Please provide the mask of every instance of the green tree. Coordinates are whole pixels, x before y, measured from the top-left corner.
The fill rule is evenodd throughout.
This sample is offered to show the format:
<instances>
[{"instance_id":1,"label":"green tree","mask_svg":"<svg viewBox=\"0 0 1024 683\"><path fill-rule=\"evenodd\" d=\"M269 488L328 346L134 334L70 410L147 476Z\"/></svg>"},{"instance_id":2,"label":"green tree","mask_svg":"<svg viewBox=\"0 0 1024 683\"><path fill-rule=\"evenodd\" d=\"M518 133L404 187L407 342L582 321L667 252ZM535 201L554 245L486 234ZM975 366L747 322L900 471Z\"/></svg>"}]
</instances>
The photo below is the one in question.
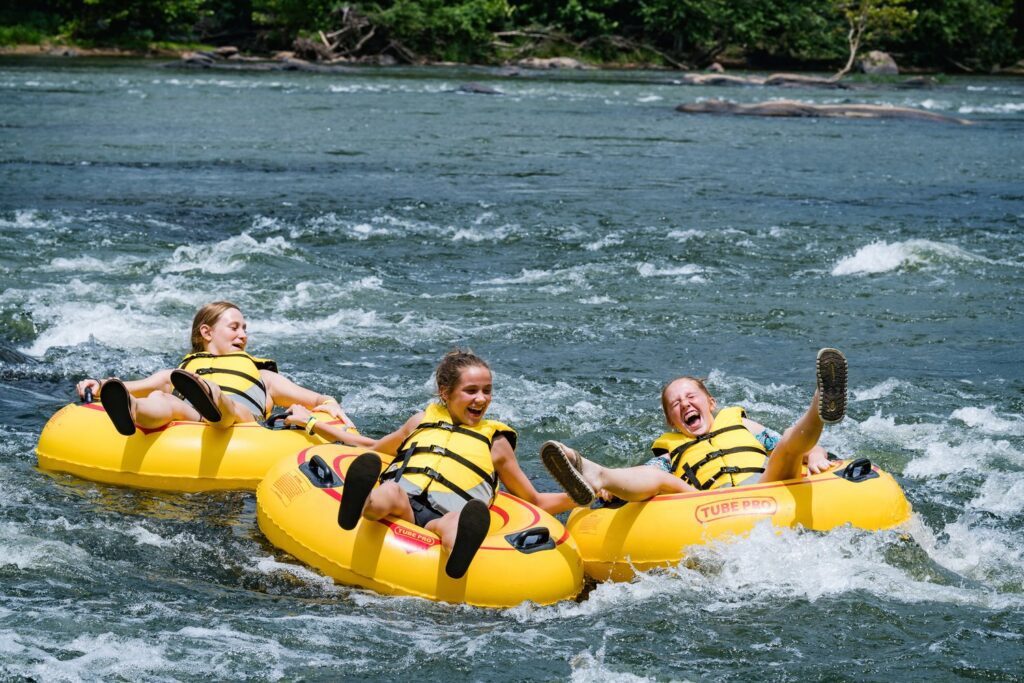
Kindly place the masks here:
<instances>
[{"instance_id":1,"label":"green tree","mask_svg":"<svg viewBox=\"0 0 1024 683\"><path fill-rule=\"evenodd\" d=\"M833 76L834 81L842 78L852 69L858 52L863 42L886 36L897 35L910 29L917 16L917 11L905 7L910 0L834 0L835 9L845 20L848 26L847 39L849 50L848 59L843 68Z\"/></svg>"},{"instance_id":2,"label":"green tree","mask_svg":"<svg viewBox=\"0 0 1024 683\"><path fill-rule=\"evenodd\" d=\"M963 70L987 70L1000 65L1014 62L1021 57L1020 50L1013 44L1019 37L1012 21L1015 9L1013 0L946 0L940 4L923 0L914 0L911 4L919 16L907 39L898 45L917 64L952 64Z\"/></svg>"},{"instance_id":3,"label":"green tree","mask_svg":"<svg viewBox=\"0 0 1024 683\"><path fill-rule=\"evenodd\" d=\"M374 25L384 29L389 37L415 53L445 60L472 62L486 60L492 53L493 31L503 28L512 11L506 0L394 0L390 3L366 5L365 12Z\"/></svg>"}]
</instances>

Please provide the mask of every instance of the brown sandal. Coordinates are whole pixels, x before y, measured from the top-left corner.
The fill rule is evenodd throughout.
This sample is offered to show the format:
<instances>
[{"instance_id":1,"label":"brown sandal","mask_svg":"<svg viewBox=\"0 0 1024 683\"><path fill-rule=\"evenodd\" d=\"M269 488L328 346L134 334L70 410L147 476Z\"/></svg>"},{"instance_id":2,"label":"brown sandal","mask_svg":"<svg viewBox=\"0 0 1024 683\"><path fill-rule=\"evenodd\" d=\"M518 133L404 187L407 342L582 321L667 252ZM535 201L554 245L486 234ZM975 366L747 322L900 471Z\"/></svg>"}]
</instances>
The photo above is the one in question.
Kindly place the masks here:
<instances>
[{"instance_id":1,"label":"brown sandal","mask_svg":"<svg viewBox=\"0 0 1024 683\"><path fill-rule=\"evenodd\" d=\"M543 463L550 473L577 505L584 506L589 505L595 500L596 496L594 489L585 479L582 474L582 457L574 450L556 441L547 441L542 445L540 454Z\"/></svg>"},{"instance_id":2,"label":"brown sandal","mask_svg":"<svg viewBox=\"0 0 1024 683\"><path fill-rule=\"evenodd\" d=\"M222 417L221 413L213 399L212 393L207 382L184 370L176 369L171 372L170 381L176 391L182 395L206 421L213 423L219 422Z\"/></svg>"}]
</instances>

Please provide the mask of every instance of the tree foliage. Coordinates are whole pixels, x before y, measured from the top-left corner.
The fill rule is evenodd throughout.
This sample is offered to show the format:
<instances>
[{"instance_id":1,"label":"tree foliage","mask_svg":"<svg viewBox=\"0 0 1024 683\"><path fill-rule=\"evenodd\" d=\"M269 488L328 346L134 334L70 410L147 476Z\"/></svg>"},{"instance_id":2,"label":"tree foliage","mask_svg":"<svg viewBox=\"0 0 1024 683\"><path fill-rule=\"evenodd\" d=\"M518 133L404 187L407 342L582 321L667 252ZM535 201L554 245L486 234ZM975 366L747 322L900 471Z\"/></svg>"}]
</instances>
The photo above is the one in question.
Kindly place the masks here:
<instances>
[{"instance_id":1,"label":"tree foliage","mask_svg":"<svg viewBox=\"0 0 1024 683\"><path fill-rule=\"evenodd\" d=\"M0 5L0 37L60 33L76 41L122 45L149 41L228 42L250 48L287 49L298 36L333 32L349 7L373 23L374 40L366 43L367 50L392 43L427 59L493 62L535 44L525 40L507 50L494 36L556 35L565 50L581 49L606 58L642 47L649 57L661 56L666 63L702 66L721 58L841 66L862 49L884 49L895 52L899 61L916 65L983 70L1020 60L1024 40L1024 0L803 0L39 0Z\"/></svg>"}]
</instances>

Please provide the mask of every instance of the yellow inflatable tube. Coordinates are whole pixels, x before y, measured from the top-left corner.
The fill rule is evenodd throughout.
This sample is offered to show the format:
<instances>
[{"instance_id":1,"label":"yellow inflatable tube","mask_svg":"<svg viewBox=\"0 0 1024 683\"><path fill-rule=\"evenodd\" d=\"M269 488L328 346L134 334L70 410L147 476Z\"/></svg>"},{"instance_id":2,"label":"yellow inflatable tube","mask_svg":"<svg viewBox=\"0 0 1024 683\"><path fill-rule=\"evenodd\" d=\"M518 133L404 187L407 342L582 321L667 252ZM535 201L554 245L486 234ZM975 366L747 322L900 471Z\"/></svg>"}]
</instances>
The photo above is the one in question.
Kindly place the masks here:
<instances>
[{"instance_id":1,"label":"yellow inflatable tube","mask_svg":"<svg viewBox=\"0 0 1024 683\"><path fill-rule=\"evenodd\" d=\"M93 481L142 488L189 492L238 489L253 490L269 469L283 455L325 441L302 430L289 429L273 430L255 423L242 423L227 429L219 429L200 422L173 422L157 430L139 430L129 438L118 434L99 403L69 404L52 416L43 429L36 449L39 467L46 470L65 472Z\"/></svg>"},{"instance_id":2,"label":"yellow inflatable tube","mask_svg":"<svg viewBox=\"0 0 1024 683\"><path fill-rule=\"evenodd\" d=\"M365 450L334 444L306 449L277 463L256 489L258 526L272 544L343 584L367 588L385 594L416 596L432 600L495 608L511 607L528 600L544 605L575 597L583 587L583 566L576 545L560 522L539 508L501 491L491 508L491 529L463 579L452 579L443 571L446 558L437 535L392 516L375 522L363 518L351 532L340 529L337 521L345 474L351 461ZM392 456L381 456L386 465Z\"/></svg>"},{"instance_id":3,"label":"yellow inflatable tube","mask_svg":"<svg viewBox=\"0 0 1024 683\"><path fill-rule=\"evenodd\" d=\"M897 482L888 474L864 459L851 463L840 461L831 471L788 481L716 489L711 491L657 496L647 501L612 507L577 509L570 515L566 527L579 546L587 575L597 580L627 581L637 572L676 564L683 558L687 547L725 536L745 534L760 520L769 519L776 526L801 526L807 529L824 531L846 524L869 530L881 530L898 526L910 517L911 508Z\"/></svg>"}]
</instances>

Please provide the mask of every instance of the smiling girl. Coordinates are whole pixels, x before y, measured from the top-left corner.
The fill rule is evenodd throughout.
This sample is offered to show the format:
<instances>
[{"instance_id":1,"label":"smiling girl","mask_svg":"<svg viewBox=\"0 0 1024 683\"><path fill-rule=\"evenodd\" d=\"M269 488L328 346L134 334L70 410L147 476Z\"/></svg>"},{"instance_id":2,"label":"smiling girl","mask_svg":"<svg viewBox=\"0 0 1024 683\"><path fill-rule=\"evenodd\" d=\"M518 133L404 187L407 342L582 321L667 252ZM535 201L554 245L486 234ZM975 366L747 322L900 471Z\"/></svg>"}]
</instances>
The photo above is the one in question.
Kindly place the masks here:
<instances>
[{"instance_id":1,"label":"smiling girl","mask_svg":"<svg viewBox=\"0 0 1024 683\"><path fill-rule=\"evenodd\" d=\"M88 390L97 395L118 432L127 436L135 434L136 426L154 430L174 420L206 421L222 429L236 423L265 420L275 405L286 407L296 404L326 413L351 424L335 399L301 387L279 374L274 361L252 357L247 352L247 324L241 310L231 302L219 301L202 306L193 319L191 334L192 352L185 357L177 369L162 370L144 379L125 382L115 377L105 380L85 379L76 385L77 394L83 398Z\"/></svg>"},{"instance_id":2,"label":"smiling girl","mask_svg":"<svg viewBox=\"0 0 1024 683\"><path fill-rule=\"evenodd\" d=\"M804 463L813 474L831 468L826 451L817 443L825 423L839 422L845 416L847 363L842 353L835 349L827 348L819 351L816 363L817 387L806 412L781 435L748 418L740 406L727 407L717 412L717 402L700 379L688 376L679 377L665 385L661 397L663 412L670 429L652 444L653 458L643 465L629 468L606 468L582 457L578 452L556 441L549 441L542 446L541 458L547 468L578 505L589 505L597 495L612 495L627 501L643 501L656 495L780 481L799 477Z\"/></svg>"},{"instance_id":3,"label":"smiling girl","mask_svg":"<svg viewBox=\"0 0 1024 683\"><path fill-rule=\"evenodd\" d=\"M316 422L307 409L292 407L287 423L306 424L310 431L352 446L365 446L379 452L398 456L382 474L380 456L366 452L355 459L347 471L338 520L343 529L353 529L361 517L375 521L391 514L437 534L449 555L444 569L451 578L462 578L486 535L490 522L489 506L493 503L500 480L510 493L553 514L573 508L573 501L564 493L539 493L522 471L515 456L516 432L504 423L484 418L492 399L492 375L487 362L469 351L455 350L445 356L435 371L438 401L413 415L397 430L377 440L348 432L335 425Z\"/></svg>"}]
</instances>

